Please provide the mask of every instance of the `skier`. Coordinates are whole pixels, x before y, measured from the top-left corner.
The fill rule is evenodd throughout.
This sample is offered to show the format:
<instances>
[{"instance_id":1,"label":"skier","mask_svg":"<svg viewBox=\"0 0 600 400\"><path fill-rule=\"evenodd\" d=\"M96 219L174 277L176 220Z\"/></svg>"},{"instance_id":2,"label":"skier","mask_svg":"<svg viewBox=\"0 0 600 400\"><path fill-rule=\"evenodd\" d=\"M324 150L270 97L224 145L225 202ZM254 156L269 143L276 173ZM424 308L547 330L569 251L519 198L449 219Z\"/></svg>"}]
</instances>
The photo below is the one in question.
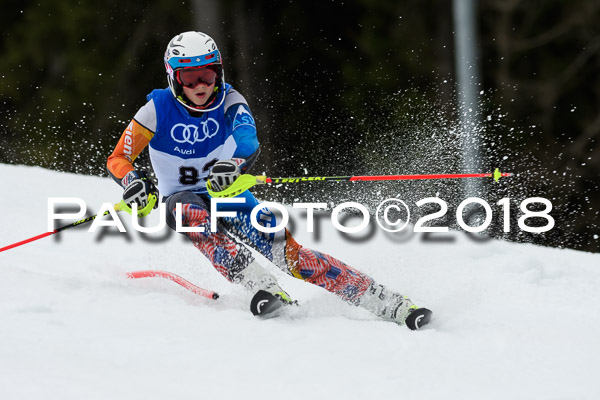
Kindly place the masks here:
<instances>
[{"instance_id":1,"label":"skier","mask_svg":"<svg viewBox=\"0 0 600 400\"><path fill-rule=\"evenodd\" d=\"M415 306L408 297L390 290L363 273L328 255L298 245L286 228L274 233L262 233L250 224L250 212L259 203L248 190L238 196L246 201L242 204L229 204L221 210L236 210L236 217L219 218L217 232L211 232L210 199L206 186L217 192L224 190L232 184L239 175L248 171L255 162L260 152L254 119L245 98L225 81L221 55L213 39L204 33L190 31L177 35L169 42L164 57L169 88L153 90L147 97L147 103L139 109L125 130L107 162L108 174L124 188L123 198L126 203L146 207L151 194L158 197L159 190L166 204L167 224L175 230L176 204L181 203L182 226L205 228L203 232L185 232L190 240L226 279L242 285L255 294L250 308L255 315L265 315L282 306L296 303L281 287L274 276L259 264L245 245L254 248L281 269L295 277L322 287L348 302L364 308L383 319L416 329L429 322L431 315L429 310ZM158 190L144 171L134 169L133 162L147 145L158 184ZM275 214L263 207L255 219L265 226L278 226Z\"/></svg>"}]
</instances>

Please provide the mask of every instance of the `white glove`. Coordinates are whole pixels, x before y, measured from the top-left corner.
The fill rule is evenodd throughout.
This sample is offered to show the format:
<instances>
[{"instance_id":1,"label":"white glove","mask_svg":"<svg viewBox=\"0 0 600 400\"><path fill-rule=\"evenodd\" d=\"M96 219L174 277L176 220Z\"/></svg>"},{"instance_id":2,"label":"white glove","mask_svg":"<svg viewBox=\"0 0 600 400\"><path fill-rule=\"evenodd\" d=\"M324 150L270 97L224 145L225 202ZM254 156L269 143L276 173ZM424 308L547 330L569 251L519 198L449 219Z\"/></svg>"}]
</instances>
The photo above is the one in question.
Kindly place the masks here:
<instances>
[{"instance_id":1,"label":"white glove","mask_svg":"<svg viewBox=\"0 0 600 400\"><path fill-rule=\"evenodd\" d=\"M148 202L148 196L151 194L155 194L158 199L158 191L145 172L133 170L129 172L121 181L124 188L123 199L130 207L133 203L137 203L138 207L144 208ZM158 201L154 207L154 208L158 208Z\"/></svg>"},{"instance_id":2,"label":"white glove","mask_svg":"<svg viewBox=\"0 0 600 400\"><path fill-rule=\"evenodd\" d=\"M215 192L220 192L226 189L242 174L245 169L246 163L246 159L236 158L231 158L233 159L219 161L215 163L210 172L208 178L211 190Z\"/></svg>"}]
</instances>

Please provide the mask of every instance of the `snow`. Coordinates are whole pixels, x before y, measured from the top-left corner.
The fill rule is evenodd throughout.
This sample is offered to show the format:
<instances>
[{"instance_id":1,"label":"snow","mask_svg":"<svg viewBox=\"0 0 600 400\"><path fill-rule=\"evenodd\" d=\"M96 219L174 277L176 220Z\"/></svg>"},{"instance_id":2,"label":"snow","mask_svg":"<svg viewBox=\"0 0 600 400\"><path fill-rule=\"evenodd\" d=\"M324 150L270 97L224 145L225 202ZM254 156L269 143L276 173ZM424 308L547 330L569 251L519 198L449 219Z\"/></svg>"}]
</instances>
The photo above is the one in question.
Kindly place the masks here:
<instances>
[{"instance_id":1,"label":"snow","mask_svg":"<svg viewBox=\"0 0 600 400\"><path fill-rule=\"evenodd\" d=\"M600 399L600 383L597 378L600 353L600 255L497 241L478 242L460 233L388 235L379 228L365 241L344 240L327 219L319 220L318 235L307 234L302 213L290 208L298 239L303 245L330 253L435 311L430 328L416 332L379 320L363 310L344 303L328 292L288 276L261 260L302 305L281 318L259 321L248 310L250 294L224 280L185 238L174 233L165 239L154 233L152 242L133 231L128 217L122 219L129 233L87 233L89 224L0 253L0 399L165 399L210 398L361 399L379 396L408 399ZM0 165L2 225L0 247L43 233L47 227L47 197L81 197L93 213L105 202L117 202L122 192L110 179L61 173L31 167ZM157 269L173 272L200 286L221 293L221 298L215 301L200 297L169 281L158 278L132 280L125 277L127 271ZM149 226L157 222L157 215L151 214Z\"/></svg>"}]
</instances>

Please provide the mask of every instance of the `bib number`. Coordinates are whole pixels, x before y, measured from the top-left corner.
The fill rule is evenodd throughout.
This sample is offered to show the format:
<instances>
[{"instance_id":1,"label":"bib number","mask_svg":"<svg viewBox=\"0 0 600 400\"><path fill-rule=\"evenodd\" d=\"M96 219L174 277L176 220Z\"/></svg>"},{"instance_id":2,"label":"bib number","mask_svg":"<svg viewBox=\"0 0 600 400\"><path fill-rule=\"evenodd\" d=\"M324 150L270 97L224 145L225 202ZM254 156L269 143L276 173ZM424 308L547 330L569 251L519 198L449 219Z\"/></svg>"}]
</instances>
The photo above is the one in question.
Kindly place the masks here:
<instances>
[{"instance_id":1,"label":"bib number","mask_svg":"<svg viewBox=\"0 0 600 400\"><path fill-rule=\"evenodd\" d=\"M183 166L179 168L180 177L179 178L179 183L183 185L196 185L203 179L199 177L200 173L198 169L194 167L187 166ZM216 158L205 164L202 168L202 172L205 173L209 171L214 165L218 160Z\"/></svg>"}]
</instances>

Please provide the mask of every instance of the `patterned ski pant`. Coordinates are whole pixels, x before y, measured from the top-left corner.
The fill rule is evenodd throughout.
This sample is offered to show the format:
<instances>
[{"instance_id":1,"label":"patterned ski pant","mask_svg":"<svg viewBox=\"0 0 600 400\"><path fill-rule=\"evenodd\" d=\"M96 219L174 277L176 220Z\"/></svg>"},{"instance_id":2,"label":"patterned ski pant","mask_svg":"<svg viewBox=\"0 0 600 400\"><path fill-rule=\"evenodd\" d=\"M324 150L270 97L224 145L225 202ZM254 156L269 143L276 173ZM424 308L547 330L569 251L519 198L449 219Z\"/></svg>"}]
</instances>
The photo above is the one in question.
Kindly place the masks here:
<instances>
[{"instance_id":1,"label":"patterned ski pant","mask_svg":"<svg viewBox=\"0 0 600 400\"><path fill-rule=\"evenodd\" d=\"M252 209L259 203L250 192L246 191L237 197L245 200L244 204L224 204L219 206L218 211L236 211L236 217L221 217L217 219L218 223L216 232L211 232L210 199L207 195L200 195L189 192L179 192L166 199L167 213L167 223L174 230L176 226L175 213L177 203L181 203L182 211L182 227L204 227L204 232L189 232L185 233L193 243L210 261L217 270L230 281L236 282L236 276L254 260L251 252L245 245L252 247L282 270L295 277L324 288L349 302L356 303L373 281L370 277L329 255L305 248L297 243L286 228L274 233L264 233L251 226L250 217ZM277 216L265 207L258 212L256 219L264 227L273 227L278 225Z\"/></svg>"}]
</instances>

